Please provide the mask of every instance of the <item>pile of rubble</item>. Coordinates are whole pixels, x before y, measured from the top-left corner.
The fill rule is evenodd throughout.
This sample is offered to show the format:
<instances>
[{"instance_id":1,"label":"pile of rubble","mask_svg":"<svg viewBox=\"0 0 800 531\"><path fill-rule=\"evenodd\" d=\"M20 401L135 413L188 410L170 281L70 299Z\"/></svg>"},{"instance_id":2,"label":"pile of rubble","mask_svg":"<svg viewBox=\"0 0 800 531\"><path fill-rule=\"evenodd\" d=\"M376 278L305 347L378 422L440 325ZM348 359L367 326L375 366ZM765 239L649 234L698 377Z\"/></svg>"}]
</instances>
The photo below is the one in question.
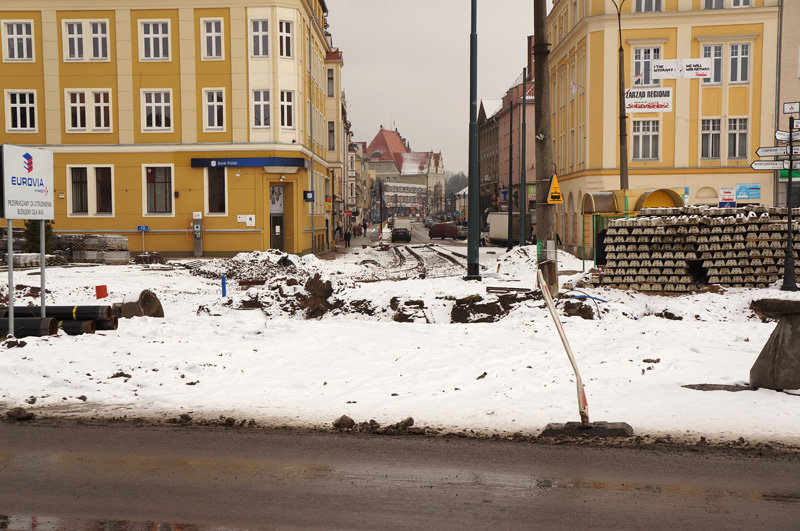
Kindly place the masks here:
<instances>
[{"instance_id":1,"label":"pile of rubble","mask_svg":"<svg viewBox=\"0 0 800 531\"><path fill-rule=\"evenodd\" d=\"M610 222L605 239L607 264L600 273L589 278L593 284L643 291L687 292L711 284L739 287L764 287L777 281L782 275L786 250L787 208L754 206L737 208L692 207L643 209L638 217L617 219ZM800 235L797 223L792 223L795 258L800 247ZM800 209L794 209L792 215L800 215Z\"/></svg>"},{"instance_id":2,"label":"pile of rubble","mask_svg":"<svg viewBox=\"0 0 800 531\"><path fill-rule=\"evenodd\" d=\"M128 238L124 236L115 234L63 234L56 237L55 247L71 262L101 263L108 264L127 264L130 259L130 253L128 247Z\"/></svg>"}]
</instances>

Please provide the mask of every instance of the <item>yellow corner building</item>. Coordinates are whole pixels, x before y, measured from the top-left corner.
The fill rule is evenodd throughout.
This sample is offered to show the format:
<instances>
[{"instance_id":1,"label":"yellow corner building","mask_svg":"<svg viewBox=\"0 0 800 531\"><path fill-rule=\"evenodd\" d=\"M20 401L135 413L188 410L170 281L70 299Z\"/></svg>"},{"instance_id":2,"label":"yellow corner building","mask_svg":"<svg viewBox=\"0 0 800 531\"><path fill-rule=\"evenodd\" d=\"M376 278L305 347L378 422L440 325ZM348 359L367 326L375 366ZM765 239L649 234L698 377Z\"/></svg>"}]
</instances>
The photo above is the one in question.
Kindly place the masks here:
<instances>
[{"instance_id":1,"label":"yellow corner building","mask_svg":"<svg viewBox=\"0 0 800 531\"><path fill-rule=\"evenodd\" d=\"M243 251L273 248L293 253L319 252L328 248L331 235L331 177L342 159L328 153L341 151L342 135L328 136L328 130L342 131L341 116L325 110L341 108L340 69L343 63L326 30L327 7L324 0L210 0L139 1L34 0L0 8L2 98L0 142L47 149L54 152L55 231L65 233L115 233L128 235L130 250L145 249L171 255L192 254L195 244L194 223L200 223L203 255L228 255Z\"/></svg>"},{"instance_id":2,"label":"yellow corner building","mask_svg":"<svg viewBox=\"0 0 800 531\"><path fill-rule=\"evenodd\" d=\"M739 203L774 205L774 173L751 170L757 147L774 145L778 17L778 0L626 0L620 15L625 87L655 98L627 111L629 189L643 191L657 189L676 190L687 204L717 205L725 190L735 189ZM618 57L619 31L617 11L610 0L556 0L548 17L550 82L554 158L565 202L558 215L557 229L568 250L593 245L591 239L582 243L583 234L592 235L581 212L588 194L620 190ZM708 78L657 79L652 70L654 60L686 60L704 58L713 66ZM636 198L629 205L617 204L618 212L634 211Z\"/></svg>"}]
</instances>

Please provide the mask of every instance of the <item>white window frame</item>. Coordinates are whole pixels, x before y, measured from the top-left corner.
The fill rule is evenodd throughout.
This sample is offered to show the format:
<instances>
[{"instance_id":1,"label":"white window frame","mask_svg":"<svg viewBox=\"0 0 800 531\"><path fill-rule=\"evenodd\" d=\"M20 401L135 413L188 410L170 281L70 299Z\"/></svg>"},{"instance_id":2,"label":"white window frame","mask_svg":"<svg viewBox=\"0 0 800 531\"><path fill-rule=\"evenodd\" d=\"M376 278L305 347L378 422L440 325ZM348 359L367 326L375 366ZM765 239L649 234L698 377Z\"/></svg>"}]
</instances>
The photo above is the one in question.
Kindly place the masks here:
<instances>
[{"instance_id":1,"label":"white window frame","mask_svg":"<svg viewBox=\"0 0 800 531\"><path fill-rule=\"evenodd\" d=\"M702 8L706 10L710 10L723 9L724 7L724 0L703 0L703 6ZM710 2L717 5L714 7L708 7L709 2Z\"/></svg>"},{"instance_id":2,"label":"white window frame","mask_svg":"<svg viewBox=\"0 0 800 531\"><path fill-rule=\"evenodd\" d=\"M750 71L752 67L752 44L748 42L733 42L728 45L729 54L728 61L729 66L728 79L730 84L748 84L750 81ZM746 79L741 79L742 69L742 62L745 57L747 61ZM734 57L734 47L737 47L737 53ZM735 73L738 79L732 79ZM744 52L746 49L746 55Z\"/></svg>"},{"instance_id":3,"label":"white window frame","mask_svg":"<svg viewBox=\"0 0 800 531\"><path fill-rule=\"evenodd\" d=\"M251 123L253 128L258 129L267 129L271 128L272 121L271 104L271 91L268 89L253 89L251 92L251 100L252 118ZM264 125L264 120L263 109L266 108L268 121L268 125ZM261 112L260 117L262 118L261 125L256 125L256 116L259 116L260 110ZM264 92L268 96L265 102L263 98ZM259 93L259 101L256 101L256 93Z\"/></svg>"},{"instance_id":4,"label":"white window frame","mask_svg":"<svg viewBox=\"0 0 800 531\"><path fill-rule=\"evenodd\" d=\"M256 58L264 58L269 57L270 39L269 22L269 18L259 19L250 19L250 35L251 57ZM259 45L256 51L256 39L258 39ZM255 23L259 25L258 29L254 28ZM266 25L266 30L263 29L263 25ZM265 51L262 47L266 47Z\"/></svg>"},{"instance_id":5,"label":"white window frame","mask_svg":"<svg viewBox=\"0 0 800 531\"><path fill-rule=\"evenodd\" d=\"M285 20L279 20L279 57L284 58L294 58L294 48L293 29L294 25L293 21ZM286 52L288 47L288 54Z\"/></svg>"},{"instance_id":6,"label":"white window frame","mask_svg":"<svg viewBox=\"0 0 800 531\"><path fill-rule=\"evenodd\" d=\"M225 89L221 87L212 87L202 89L203 101L203 132L226 132L226 100ZM218 107L222 108L222 123L211 125L209 122L212 117L216 120ZM221 101L209 101L209 95L212 94L221 95Z\"/></svg>"},{"instance_id":7,"label":"white window frame","mask_svg":"<svg viewBox=\"0 0 800 531\"><path fill-rule=\"evenodd\" d=\"M89 42L90 56L90 61L110 61L110 38L109 34L110 28L110 24L108 19L91 19L86 21L88 24L89 30L86 37ZM94 40L99 39L98 50L101 54L102 50L102 43L105 42L105 55L95 55L94 50ZM94 33L94 24L105 24L105 33ZM84 46L85 50L88 46Z\"/></svg>"},{"instance_id":8,"label":"white window frame","mask_svg":"<svg viewBox=\"0 0 800 531\"><path fill-rule=\"evenodd\" d=\"M729 117L727 121L727 151L729 160L747 160L749 152L749 137L748 133L750 121L748 117ZM731 148L735 147L735 153L731 156Z\"/></svg>"},{"instance_id":9,"label":"white window frame","mask_svg":"<svg viewBox=\"0 0 800 531\"><path fill-rule=\"evenodd\" d=\"M659 12L663 11L663 0L636 0L634 8L634 13Z\"/></svg>"},{"instance_id":10,"label":"white window frame","mask_svg":"<svg viewBox=\"0 0 800 531\"><path fill-rule=\"evenodd\" d=\"M72 88L64 90L65 130L69 133L91 133L95 132L106 133L113 131L113 117L112 92L111 88L93 88L89 89L79 88ZM71 112L73 105L71 98L71 94L82 94L84 98L83 104L85 115L85 127L77 127L73 126L71 118L72 116ZM108 116L109 122L107 126L103 126L97 123L96 116L96 110L107 106L109 110ZM97 94L108 94L108 104L104 103L96 104L94 96Z\"/></svg>"},{"instance_id":11,"label":"white window frame","mask_svg":"<svg viewBox=\"0 0 800 531\"><path fill-rule=\"evenodd\" d=\"M702 49L703 57L712 59L712 77L702 79L704 86L712 86L721 85L723 77L724 53L724 44L702 44ZM709 51L710 55L706 57L706 51ZM715 54L719 52L718 56Z\"/></svg>"},{"instance_id":12,"label":"white window frame","mask_svg":"<svg viewBox=\"0 0 800 531\"><path fill-rule=\"evenodd\" d=\"M175 171L175 165L170 163L169 164L161 163L143 163L141 167L142 177L142 217L162 218L175 217L175 194L176 190L175 185L176 180ZM147 168L170 168L171 189L170 200L171 212L167 213L151 213L147 211L148 203L147 172Z\"/></svg>"},{"instance_id":13,"label":"white window frame","mask_svg":"<svg viewBox=\"0 0 800 531\"><path fill-rule=\"evenodd\" d=\"M701 127L700 136L700 152L699 152L701 160L707 160L712 161L721 160L723 151L722 146L722 119L711 117L709 118L701 118L700 123ZM713 139L716 135L718 139L718 147L719 153L715 157L713 153ZM706 143L708 141L708 156L703 156L703 149ZM706 124L704 122L708 123L709 128L705 130L703 129ZM713 126L717 125L716 130Z\"/></svg>"},{"instance_id":14,"label":"white window frame","mask_svg":"<svg viewBox=\"0 0 800 531\"><path fill-rule=\"evenodd\" d=\"M209 168L204 168L204 214L208 217L224 217L228 216L229 208L229 174L228 169L223 167L224 184L225 192L225 205L224 212L210 212L209 207Z\"/></svg>"},{"instance_id":15,"label":"white window frame","mask_svg":"<svg viewBox=\"0 0 800 531\"><path fill-rule=\"evenodd\" d=\"M175 118L173 110L173 106L174 100L171 88L149 88L140 90L141 127L141 133L169 133L173 132L173 125ZM170 123L169 127L147 127L146 123L147 115L146 110L147 112L146 93L169 93L169 103L168 103L170 119ZM164 107L163 101L160 107Z\"/></svg>"},{"instance_id":16,"label":"white window frame","mask_svg":"<svg viewBox=\"0 0 800 531\"><path fill-rule=\"evenodd\" d=\"M731 7L734 8L751 7L751 0L732 0L732 2Z\"/></svg>"},{"instance_id":17,"label":"white window frame","mask_svg":"<svg viewBox=\"0 0 800 531\"><path fill-rule=\"evenodd\" d=\"M202 61L221 61L225 59L225 26L223 18L200 18L203 54ZM208 24L215 24L219 23L219 31L218 35L215 31L209 32ZM208 38L212 37L213 46L220 49L209 50L209 45Z\"/></svg>"},{"instance_id":18,"label":"white window frame","mask_svg":"<svg viewBox=\"0 0 800 531\"><path fill-rule=\"evenodd\" d=\"M4 101L6 112L6 133L38 133L39 119L37 106L38 102L37 91L28 89L6 89ZM11 94L24 94L33 95L33 103L24 103L24 109L33 109L34 127L22 128L12 128Z\"/></svg>"},{"instance_id":19,"label":"white window frame","mask_svg":"<svg viewBox=\"0 0 800 531\"><path fill-rule=\"evenodd\" d=\"M653 60L661 59L662 54L662 50L661 46L637 46L632 48L631 57L632 62L631 71L635 77L637 64L640 64L640 71L642 77L638 79L634 77L633 86L638 87L656 87L661 85L660 80L656 80L652 79L652 69L646 67L651 65ZM645 71L650 78L650 82L645 84ZM648 50L650 53L650 58L645 60L644 55ZM637 52L641 52L641 59L636 58Z\"/></svg>"},{"instance_id":20,"label":"white window frame","mask_svg":"<svg viewBox=\"0 0 800 531\"><path fill-rule=\"evenodd\" d=\"M171 61L171 50L172 46L171 31L171 19L142 19L138 21L138 28L139 58L140 62L167 62ZM167 55L160 57L146 57L144 44L147 39L154 41L158 41L159 45L159 53L161 52L164 38L167 42ZM157 25L166 24L167 30L166 34L159 33L155 38L152 33L146 38L144 32L145 25ZM151 47L151 53L155 49Z\"/></svg>"},{"instance_id":21,"label":"white window frame","mask_svg":"<svg viewBox=\"0 0 800 531\"><path fill-rule=\"evenodd\" d=\"M296 119L294 109L294 91L284 90L280 90L280 121L282 129L295 129L296 125ZM291 120L291 125L286 125L287 121L287 117ZM290 101L286 101L286 95L290 96Z\"/></svg>"},{"instance_id":22,"label":"white window frame","mask_svg":"<svg viewBox=\"0 0 800 531\"><path fill-rule=\"evenodd\" d=\"M631 160L636 161L659 161L661 156L661 131L659 119L645 119L643 120L632 120L632 131ZM649 145L649 157L641 157L645 140ZM653 156L653 147L658 151L657 156ZM638 144L639 157L635 156L637 144ZM646 123L648 127L648 131L643 129ZM655 136L655 143L652 141ZM652 127L655 123L655 129ZM637 132L637 125L639 130Z\"/></svg>"},{"instance_id":23,"label":"white window frame","mask_svg":"<svg viewBox=\"0 0 800 531\"><path fill-rule=\"evenodd\" d=\"M336 125L335 121L327 121L328 147L328 151L336 151L336 144L337 138L336 129Z\"/></svg>"},{"instance_id":24,"label":"white window frame","mask_svg":"<svg viewBox=\"0 0 800 531\"><path fill-rule=\"evenodd\" d=\"M87 107L87 94L85 90L65 89L65 96L66 132L85 132L89 130L89 125ZM83 126L75 125L72 121L73 109L77 110L79 114L82 110L83 118ZM71 101L73 96L78 100L75 102Z\"/></svg>"},{"instance_id":25,"label":"white window frame","mask_svg":"<svg viewBox=\"0 0 800 531\"><path fill-rule=\"evenodd\" d=\"M100 217L107 218L111 218L115 217L116 210L115 195L115 169L113 164L73 164L71 165L66 165L66 184L67 218L73 218ZM72 168L85 168L87 171L87 213L75 213L73 210L72 189ZM97 212L97 189L96 168L110 168L111 172L111 213Z\"/></svg>"},{"instance_id":26,"label":"white window frame","mask_svg":"<svg viewBox=\"0 0 800 531\"><path fill-rule=\"evenodd\" d=\"M62 20L63 42L64 62L81 62L85 60L85 22L82 20ZM69 33L72 25L79 31L75 33ZM75 55L69 54L72 47L75 51Z\"/></svg>"},{"instance_id":27,"label":"white window frame","mask_svg":"<svg viewBox=\"0 0 800 531\"><path fill-rule=\"evenodd\" d=\"M36 58L35 33L35 25L33 20L25 19L3 19L0 23L0 29L2 36L3 62L35 62ZM8 27L13 24L29 24L31 35L22 37L24 42L30 41L30 57L21 57L17 52L13 58L10 55ZM27 56L27 46L25 46L25 55ZM15 50L17 49L15 45Z\"/></svg>"}]
</instances>

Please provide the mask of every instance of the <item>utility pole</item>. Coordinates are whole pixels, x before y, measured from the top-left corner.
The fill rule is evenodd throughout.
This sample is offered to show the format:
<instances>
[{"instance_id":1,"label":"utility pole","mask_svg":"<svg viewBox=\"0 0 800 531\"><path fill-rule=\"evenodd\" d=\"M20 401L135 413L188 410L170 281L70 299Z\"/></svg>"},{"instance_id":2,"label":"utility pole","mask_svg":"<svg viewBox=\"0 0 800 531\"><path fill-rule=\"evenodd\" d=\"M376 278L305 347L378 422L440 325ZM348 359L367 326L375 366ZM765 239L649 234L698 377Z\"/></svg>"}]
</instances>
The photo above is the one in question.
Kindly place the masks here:
<instances>
[{"instance_id":1,"label":"utility pole","mask_svg":"<svg viewBox=\"0 0 800 531\"><path fill-rule=\"evenodd\" d=\"M470 113L469 136L469 174L468 197L468 246L467 275L464 280L480 280L479 249L480 227L478 167L477 96L477 0L471 0L470 68Z\"/></svg>"},{"instance_id":2,"label":"utility pole","mask_svg":"<svg viewBox=\"0 0 800 531\"><path fill-rule=\"evenodd\" d=\"M507 234L507 252L513 248L513 223L512 219L513 213L513 196L512 192L513 170L513 106L514 102L513 93L514 87L512 87L509 97L509 154L508 175L507 206L508 210L507 225L508 229Z\"/></svg>"},{"instance_id":3,"label":"utility pole","mask_svg":"<svg viewBox=\"0 0 800 531\"><path fill-rule=\"evenodd\" d=\"M535 99L535 121L536 131L535 158L537 197L537 262L551 295L555 296L558 292L558 264L555 254L555 206L548 204L548 198L553 166L551 113L550 108L550 88L548 59L549 53L549 44L547 40L546 22L547 12L546 0L534 0L534 59ZM548 257L547 249L552 246L552 255Z\"/></svg>"},{"instance_id":4,"label":"utility pole","mask_svg":"<svg viewBox=\"0 0 800 531\"><path fill-rule=\"evenodd\" d=\"M787 191L787 241L784 268L784 278L781 290L786 291L798 291L796 278L794 252L793 209L792 190L793 168L794 159L793 156L795 125L795 120L794 116L789 116L789 144L788 153L789 157Z\"/></svg>"},{"instance_id":5,"label":"utility pole","mask_svg":"<svg viewBox=\"0 0 800 531\"><path fill-rule=\"evenodd\" d=\"M526 165L526 105L527 79L528 71L526 66L523 70L522 91L522 116L520 140L521 141L520 154L521 159L520 164L521 173L520 178L520 230L519 241L521 247L526 245L527 241L527 205L528 207L527 194Z\"/></svg>"},{"instance_id":6,"label":"utility pole","mask_svg":"<svg viewBox=\"0 0 800 531\"><path fill-rule=\"evenodd\" d=\"M627 140L627 134L625 98L624 54L621 32L621 10L626 0L621 0L618 5L616 0L612 0L617 11L618 19L618 38L619 42L618 53L618 70L619 78L618 82L620 114L619 121L619 128L620 132L619 139L620 173L620 190L627 190L629 186ZM627 198L626 194L625 201L625 211L628 212Z\"/></svg>"}]
</instances>

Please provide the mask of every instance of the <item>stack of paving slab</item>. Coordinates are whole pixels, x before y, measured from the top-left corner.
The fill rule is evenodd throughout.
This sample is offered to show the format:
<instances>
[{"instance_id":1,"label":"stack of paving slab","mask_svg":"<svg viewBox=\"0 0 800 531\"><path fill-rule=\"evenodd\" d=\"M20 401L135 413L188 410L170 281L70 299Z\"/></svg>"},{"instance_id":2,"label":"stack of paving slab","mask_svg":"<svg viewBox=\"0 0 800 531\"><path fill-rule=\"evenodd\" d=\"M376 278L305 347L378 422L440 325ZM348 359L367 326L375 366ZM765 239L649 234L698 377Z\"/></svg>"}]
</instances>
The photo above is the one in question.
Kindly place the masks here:
<instances>
[{"instance_id":1,"label":"stack of paving slab","mask_svg":"<svg viewBox=\"0 0 800 531\"><path fill-rule=\"evenodd\" d=\"M114 264L127 264L130 259L130 253L128 247L128 238L124 236L115 234L84 234L82 235L59 235L58 240L59 248L69 251L71 262L78 262Z\"/></svg>"},{"instance_id":2,"label":"stack of paving slab","mask_svg":"<svg viewBox=\"0 0 800 531\"><path fill-rule=\"evenodd\" d=\"M733 208L691 207L643 209L637 217L611 220L605 238L607 263L600 274L589 278L592 283L616 288L660 292L688 292L710 284L737 287L765 287L781 278L786 251L787 209L759 206ZM800 233L794 219L800 215L800 209L793 209L793 243L795 259L800 248Z\"/></svg>"}]
</instances>

